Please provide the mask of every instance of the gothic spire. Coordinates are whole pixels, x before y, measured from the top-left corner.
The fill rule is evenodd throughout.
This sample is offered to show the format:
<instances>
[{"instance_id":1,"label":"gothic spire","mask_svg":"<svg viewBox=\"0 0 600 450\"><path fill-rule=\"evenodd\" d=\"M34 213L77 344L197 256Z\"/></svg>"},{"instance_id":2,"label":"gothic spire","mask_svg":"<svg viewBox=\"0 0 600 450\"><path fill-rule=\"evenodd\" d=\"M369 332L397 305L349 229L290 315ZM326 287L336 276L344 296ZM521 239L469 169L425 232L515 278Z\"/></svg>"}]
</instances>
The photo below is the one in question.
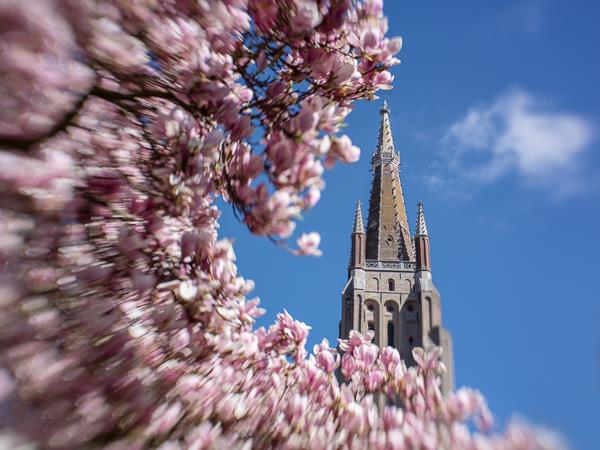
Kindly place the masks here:
<instances>
[{"instance_id":1,"label":"gothic spire","mask_svg":"<svg viewBox=\"0 0 600 450\"><path fill-rule=\"evenodd\" d=\"M382 160L383 159L387 160L392 158L397 159L399 165L399 154L395 151L390 122L390 110L385 100L382 107L380 110L381 119L380 124L377 147L373 155L372 164Z\"/></svg>"},{"instance_id":2,"label":"gothic spire","mask_svg":"<svg viewBox=\"0 0 600 450\"><path fill-rule=\"evenodd\" d=\"M390 110L385 102L380 111L381 117L377 147L372 157L372 169L373 175L369 207L367 232L366 253L367 259L392 261L397 260L414 261L414 253L408 223L399 171L400 163L400 157L394 146L390 122Z\"/></svg>"},{"instance_id":3,"label":"gothic spire","mask_svg":"<svg viewBox=\"0 0 600 450\"><path fill-rule=\"evenodd\" d=\"M423 203L419 201L418 205L418 209L416 227L415 236L428 236L428 233L424 214L423 207Z\"/></svg>"},{"instance_id":4,"label":"gothic spire","mask_svg":"<svg viewBox=\"0 0 600 450\"><path fill-rule=\"evenodd\" d=\"M362 215L361 206L360 200L357 200L355 210L354 224L353 229L353 233L360 233L364 234L364 227Z\"/></svg>"}]
</instances>

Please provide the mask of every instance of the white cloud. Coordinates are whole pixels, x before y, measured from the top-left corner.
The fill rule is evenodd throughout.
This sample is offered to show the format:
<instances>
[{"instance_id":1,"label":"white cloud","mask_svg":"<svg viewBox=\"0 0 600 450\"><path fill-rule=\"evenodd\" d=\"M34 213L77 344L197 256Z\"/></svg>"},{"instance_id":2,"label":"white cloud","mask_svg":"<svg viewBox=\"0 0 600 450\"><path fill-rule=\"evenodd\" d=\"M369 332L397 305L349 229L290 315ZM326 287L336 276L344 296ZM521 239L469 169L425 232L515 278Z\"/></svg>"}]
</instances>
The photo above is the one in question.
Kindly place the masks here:
<instances>
[{"instance_id":1,"label":"white cloud","mask_svg":"<svg viewBox=\"0 0 600 450\"><path fill-rule=\"evenodd\" d=\"M428 177L436 179L439 186L439 169L444 166L460 177L479 182L492 182L506 175L516 173L524 183L555 188L555 195L566 195L585 188L583 157L594 137L594 130L589 120L581 115L554 109L541 99L523 90L511 90L498 97L492 104L473 107L458 121L449 126L442 140L444 150L445 165L438 164Z\"/></svg>"}]
</instances>

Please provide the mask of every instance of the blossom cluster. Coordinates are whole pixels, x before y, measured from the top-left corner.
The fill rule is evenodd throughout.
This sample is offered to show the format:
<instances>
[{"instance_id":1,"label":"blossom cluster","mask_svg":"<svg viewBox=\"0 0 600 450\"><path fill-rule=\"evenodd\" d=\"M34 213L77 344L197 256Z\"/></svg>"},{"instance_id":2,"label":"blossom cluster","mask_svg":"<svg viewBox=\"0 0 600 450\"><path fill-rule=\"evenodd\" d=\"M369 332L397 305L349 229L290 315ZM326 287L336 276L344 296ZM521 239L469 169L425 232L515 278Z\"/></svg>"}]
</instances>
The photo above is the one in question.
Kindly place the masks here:
<instances>
[{"instance_id":1,"label":"blossom cluster","mask_svg":"<svg viewBox=\"0 0 600 450\"><path fill-rule=\"evenodd\" d=\"M389 39L381 0L115 0L93 1L70 0L4 1L0 3L0 430L4 441L31 442L44 448L175 449L249 448L530 449L552 448L543 435L515 423L502 434L490 434L491 416L480 393L466 388L444 397L440 394L438 350L414 352L418 367L407 368L394 348L378 349L367 336L354 333L335 350L324 340L309 357L305 348L309 328L283 312L269 329L253 327L262 312L257 299L248 299L254 283L238 275L231 241L218 239L219 198L229 203L251 232L277 240L290 238L301 213L317 204L323 189L323 169L357 160L360 151L339 131L355 100L374 98L377 89L390 89L400 38ZM300 235L296 254L320 255L318 233ZM471 433L470 419L483 431Z\"/></svg>"}]
</instances>

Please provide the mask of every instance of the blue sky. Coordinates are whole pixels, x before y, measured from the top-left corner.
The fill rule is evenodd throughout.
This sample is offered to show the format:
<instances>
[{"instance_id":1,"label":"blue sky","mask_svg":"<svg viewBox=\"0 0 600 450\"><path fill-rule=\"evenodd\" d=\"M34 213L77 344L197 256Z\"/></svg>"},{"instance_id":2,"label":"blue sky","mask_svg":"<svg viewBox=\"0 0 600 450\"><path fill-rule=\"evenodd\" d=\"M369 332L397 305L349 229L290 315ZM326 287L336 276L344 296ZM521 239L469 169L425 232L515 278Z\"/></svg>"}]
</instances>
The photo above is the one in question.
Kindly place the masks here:
<instances>
[{"instance_id":1,"label":"blue sky","mask_svg":"<svg viewBox=\"0 0 600 450\"><path fill-rule=\"evenodd\" d=\"M442 296L444 322L453 334L457 385L470 385L483 391L500 422L518 413L537 425L553 427L563 433L574 449L598 449L598 406L600 402L600 267L600 104L598 44L600 40L600 7L593 1L542 0L462 2L388 0L385 9L390 21L390 34L403 36L402 63L394 69L396 89L381 94L390 104L395 142L402 158L402 178L412 227L418 201L423 200L431 237L433 278ZM359 164L339 166L326 174L327 187L320 203L299 225L297 232L320 230L324 255L320 258L300 258L289 255L264 239L253 237L225 210L220 236L235 238L240 273L256 281L256 291L268 313L261 322L268 325L283 308L312 326L310 346L324 337L335 343L340 315L340 293L345 283L355 199L367 202L370 186L369 157L376 143L380 103L358 103L345 131L363 151Z\"/></svg>"}]
</instances>

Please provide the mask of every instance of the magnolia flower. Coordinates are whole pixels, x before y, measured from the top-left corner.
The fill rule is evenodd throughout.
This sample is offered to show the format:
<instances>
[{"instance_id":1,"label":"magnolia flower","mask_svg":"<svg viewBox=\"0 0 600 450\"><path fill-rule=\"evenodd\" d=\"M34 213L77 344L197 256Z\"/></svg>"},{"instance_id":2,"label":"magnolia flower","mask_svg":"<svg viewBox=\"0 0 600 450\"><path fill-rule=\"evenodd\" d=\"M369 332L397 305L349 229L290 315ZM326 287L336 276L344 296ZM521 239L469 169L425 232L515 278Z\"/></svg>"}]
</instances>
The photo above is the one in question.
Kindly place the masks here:
<instances>
[{"instance_id":1,"label":"magnolia flower","mask_svg":"<svg viewBox=\"0 0 600 450\"><path fill-rule=\"evenodd\" d=\"M380 89L388 90L392 88L391 84L394 78L392 74L388 71L384 71L379 73L375 75L373 82L376 87Z\"/></svg>"},{"instance_id":2,"label":"magnolia flower","mask_svg":"<svg viewBox=\"0 0 600 450\"><path fill-rule=\"evenodd\" d=\"M401 360L398 350L392 347L385 347L381 349L380 356L381 361L383 365L388 371L392 371L400 364Z\"/></svg>"},{"instance_id":3,"label":"magnolia flower","mask_svg":"<svg viewBox=\"0 0 600 450\"><path fill-rule=\"evenodd\" d=\"M108 64L114 64L120 69L127 71L131 71L140 70L149 60L147 50L140 40L122 30L117 23L105 17L92 22L92 47L94 55Z\"/></svg>"},{"instance_id":4,"label":"magnolia flower","mask_svg":"<svg viewBox=\"0 0 600 450\"><path fill-rule=\"evenodd\" d=\"M309 233L303 233L297 240L297 244L299 248L297 251L297 254L301 255L322 256L322 251L318 248L321 240L319 233L315 232L311 232Z\"/></svg>"},{"instance_id":5,"label":"magnolia flower","mask_svg":"<svg viewBox=\"0 0 600 450\"><path fill-rule=\"evenodd\" d=\"M402 47L403 43L403 41L401 37L395 37L397 38L390 39L387 43L386 48L388 52L392 55L393 55L399 52Z\"/></svg>"},{"instance_id":6,"label":"magnolia flower","mask_svg":"<svg viewBox=\"0 0 600 450\"><path fill-rule=\"evenodd\" d=\"M443 347L435 347L432 351L426 352L421 348L416 348L412 350L413 357L417 364L425 370L437 371L441 370L441 363L439 360L443 352Z\"/></svg>"},{"instance_id":7,"label":"magnolia flower","mask_svg":"<svg viewBox=\"0 0 600 450\"><path fill-rule=\"evenodd\" d=\"M327 339L323 339L322 343L314 346L313 350L318 366L322 368L326 373L332 373L339 365L340 361L340 357L335 350L329 347L329 343Z\"/></svg>"},{"instance_id":8,"label":"magnolia flower","mask_svg":"<svg viewBox=\"0 0 600 450\"><path fill-rule=\"evenodd\" d=\"M312 186L308 191L304 198L304 203L306 208L311 208L317 204L320 199L321 195L321 191L319 188Z\"/></svg>"},{"instance_id":9,"label":"magnolia flower","mask_svg":"<svg viewBox=\"0 0 600 450\"><path fill-rule=\"evenodd\" d=\"M306 31L314 28L321 21L321 16L316 0L294 0L295 8L295 12L292 23L292 29L295 31Z\"/></svg>"},{"instance_id":10,"label":"magnolia flower","mask_svg":"<svg viewBox=\"0 0 600 450\"><path fill-rule=\"evenodd\" d=\"M360 156L360 149L353 145L349 137L345 135L332 140L332 144L325 163L326 167L332 167L335 163L336 159L346 163L351 163L357 161Z\"/></svg>"}]
</instances>

